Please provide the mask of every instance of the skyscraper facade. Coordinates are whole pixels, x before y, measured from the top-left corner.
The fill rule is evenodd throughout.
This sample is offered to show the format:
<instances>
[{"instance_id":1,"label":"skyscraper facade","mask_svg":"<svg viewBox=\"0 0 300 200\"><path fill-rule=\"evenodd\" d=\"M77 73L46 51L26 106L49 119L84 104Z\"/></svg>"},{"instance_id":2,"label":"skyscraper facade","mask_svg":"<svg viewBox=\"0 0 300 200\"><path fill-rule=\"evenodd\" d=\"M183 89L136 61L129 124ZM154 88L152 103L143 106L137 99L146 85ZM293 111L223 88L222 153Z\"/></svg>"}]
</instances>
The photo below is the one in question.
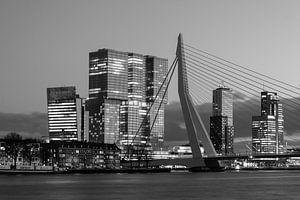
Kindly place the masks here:
<instances>
[{"instance_id":1,"label":"skyscraper facade","mask_svg":"<svg viewBox=\"0 0 300 200\"><path fill-rule=\"evenodd\" d=\"M128 57L127 53L117 51L108 49L102 49L95 52L91 52L89 55L89 91L88 108L90 116L90 140L94 142L110 143L111 144L119 142L120 122L120 107L128 98Z\"/></svg>"},{"instance_id":2,"label":"skyscraper facade","mask_svg":"<svg viewBox=\"0 0 300 200\"><path fill-rule=\"evenodd\" d=\"M233 95L232 90L226 87L222 86L213 91L213 115L210 119L210 137L213 144L217 153L222 155L233 154L233 139L234 135L233 116Z\"/></svg>"},{"instance_id":3,"label":"skyscraper facade","mask_svg":"<svg viewBox=\"0 0 300 200\"><path fill-rule=\"evenodd\" d=\"M164 140L164 126L165 106L167 102L167 95L163 96L166 90L167 80L164 82L167 72L168 61L167 59L150 56L146 56L146 68L147 72L146 77L146 101L149 106L153 103L149 116L149 124L151 131L150 139L153 150L159 150L163 146ZM158 89L162 86L161 90ZM155 101L156 94L157 97ZM162 104L160 103L162 100Z\"/></svg>"},{"instance_id":4,"label":"skyscraper facade","mask_svg":"<svg viewBox=\"0 0 300 200\"><path fill-rule=\"evenodd\" d=\"M88 118L89 114L85 109L85 99L79 97L76 93L76 88L73 86L69 87L61 87L47 88L47 100L48 120L48 124L49 140L70 140L87 141L89 140L88 133Z\"/></svg>"},{"instance_id":5,"label":"skyscraper facade","mask_svg":"<svg viewBox=\"0 0 300 200\"><path fill-rule=\"evenodd\" d=\"M167 60L151 56L145 56L140 54L116 51L109 49L99 49L98 51L90 53L89 72L89 101L88 105L90 114L90 134L91 140L95 142L114 143L118 144L120 148L130 145L134 145L138 146L154 142L152 146L158 146L158 142L163 142L164 126L164 106L167 101L165 97L158 116L155 121L153 130L150 135L151 122L154 122L155 107L157 111L157 102L151 111L147 114L148 108L154 100L157 91L166 75L167 65ZM155 102L163 98L160 92L160 97ZM114 86L109 89L109 85Z\"/></svg>"},{"instance_id":6,"label":"skyscraper facade","mask_svg":"<svg viewBox=\"0 0 300 200\"><path fill-rule=\"evenodd\" d=\"M283 142L284 138L283 134L284 132L283 130L284 126L283 111L282 104L279 103L279 99L277 93L264 91L265 92L261 92L261 116L252 116L252 152L255 154L260 154L265 153L269 154L276 153L276 154L284 152Z\"/></svg>"},{"instance_id":7,"label":"skyscraper facade","mask_svg":"<svg viewBox=\"0 0 300 200\"><path fill-rule=\"evenodd\" d=\"M142 144L147 141L148 136L147 134L148 126L146 112L147 114L146 93L146 70L145 65L146 61L144 56L140 54L132 53L128 53L128 101L124 102L122 106L121 114L122 118L122 128L120 134L120 146L126 146L131 144L137 146Z\"/></svg>"}]
</instances>

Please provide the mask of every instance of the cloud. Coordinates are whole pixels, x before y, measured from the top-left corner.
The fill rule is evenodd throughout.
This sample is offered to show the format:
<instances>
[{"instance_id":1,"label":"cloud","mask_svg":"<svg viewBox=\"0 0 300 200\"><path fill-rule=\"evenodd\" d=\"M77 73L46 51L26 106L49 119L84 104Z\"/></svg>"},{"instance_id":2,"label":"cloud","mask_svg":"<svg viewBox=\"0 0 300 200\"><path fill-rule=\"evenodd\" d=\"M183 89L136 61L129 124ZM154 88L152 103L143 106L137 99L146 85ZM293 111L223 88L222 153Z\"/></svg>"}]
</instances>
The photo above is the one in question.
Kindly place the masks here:
<instances>
[{"instance_id":1,"label":"cloud","mask_svg":"<svg viewBox=\"0 0 300 200\"><path fill-rule=\"evenodd\" d=\"M166 113L165 122L166 126L165 131L165 140L171 140L186 139L187 135L183 115L181 110L181 106L179 102L173 102L166 106ZM234 124L236 124L235 131L235 137L242 137L251 136L251 118L254 114L258 115L259 114L258 110L256 113L255 111L260 109L255 109L251 108L249 111L249 108L239 104L243 104L246 102L240 103L236 103L235 107L239 108L241 109L235 109L234 112L237 117L234 116ZM205 104L197 105L196 108L200 115L205 125L206 130L209 132L210 117L212 114L212 103L206 103Z\"/></svg>"},{"instance_id":2,"label":"cloud","mask_svg":"<svg viewBox=\"0 0 300 200\"><path fill-rule=\"evenodd\" d=\"M16 132L20 134L24 137L37 137L46 136L48 135L47 126L47 114L45 113L36 113L38 112L27 114L23 114L1 113L0 111L0 136L3 136L10 132Z\"/></svg>"},{"instance_id":3,"label":"cloud","mask_svg":"<svg viewBox=\"0 0 300 200\"><path fill-rule=\"evenodd\" d=\"M185 123L180 123L179 126L181 129L186 129L186 127Z\"/></svg>"},{"instance_id":4,"label":"cloud","mask_svg":"<svg viewBox=\"0 0 300 200\"><path fill-rule=\"evenodd\" d=\"M4 136L9 132L14 131L20 133L24 137L35 137L46 136L48 135L47 126L47 113L41 113L19 114L3 113L0 112L0 136ZM251 130L252 116L256 115L260 115L260 102L256 100L243 98L241 97L239 101L234 101L234 112L235 142L238 145L245 147L245 144L251 142L251 137L252 135ZM180 103L178 102L173 102L166 105L165 118L165 141L173 142L178 140L178 143L186 143L188 140L185 124ZM290 145L300 145L300 130L299 121L296 117L295 113L300 113L300 107L292 110L284 108L285 140ZM196 106L197 111L199 112L207 130L209 131L209 121L212 111L212 103L206 103L201 105ZM287 100L283 99L282 101L284 106Z\"/></svg>"},{"instance_id":5,"label":"cloud","mask_svg":"<svg viewBox=\"0 0 300 200\"><path fill-rule=\"evenodd\" d=\"M166 106L165 117L165 140L168 141L183 141L188 139L186 133L184 120L179 102L172 102Z\"/></svg>"},{"instance_id":6,"label":"cloud","mask_svg":"<svg viewBox=\"0 0 300 200\"><path fill-rule=\"evenodd\" d=\"M299 142L300 140L300 133L296 133L298 134L288 135L284 136L285 140L291 142Z\"/></svg>"},{"instance_id":7,"label":"cloud","mask_svg":"<svg viewBox=\"0 0 300 200\"><path fill-rule=\"evenodd\" d=\"M247 98L239 98L239 100L234 102L234 116L235 136L234 140L245 148L245 144L251 142L252 132L252 116L260 115L260 102L256 100ZM172 102L166 106L166 116L165 121L166 125L165 132L165 141L176 141L180 140L185 141L187 140L187 135L186 130L184 124L185 124L181 109L181 106L179 102ZM300 115L300 108L299 106L291 110L291 107L285 106L289 99L282 99L284 110L285 141L289 144L296 145L300 145L300 129L299 120L300 116L297 118L299 112ZM212 111L211 112L212 107L211 103L207 103L195 106L198 112L199 112L207 130L209 131L209 121Z\"/></svg>"},{"instance_id":8,"label":"cloud","mask_svg":"<svg viewBox=\"0 0 300 200\"><path fill-rule=\"evenodd\" d=\"M250 99L244 94L238 91L235 91L234 89L233 93L235 101L245 101Z\"/></svg>"}]
</instances>

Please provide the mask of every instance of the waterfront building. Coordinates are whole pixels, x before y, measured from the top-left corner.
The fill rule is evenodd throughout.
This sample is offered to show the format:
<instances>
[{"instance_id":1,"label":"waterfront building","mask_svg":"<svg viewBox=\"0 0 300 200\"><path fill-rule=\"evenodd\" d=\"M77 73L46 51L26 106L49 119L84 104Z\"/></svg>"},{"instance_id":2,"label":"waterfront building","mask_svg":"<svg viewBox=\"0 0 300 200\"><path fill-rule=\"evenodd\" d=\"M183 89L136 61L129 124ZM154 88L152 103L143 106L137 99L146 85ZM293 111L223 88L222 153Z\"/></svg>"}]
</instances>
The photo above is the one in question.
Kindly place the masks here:
<instances>
[{"instance_id":1,"label":"waterfront building","mask_svg":"<svg viewBox=\"0 0 300 200\"><path fill-rule=\"evenodd\" d=\"M28 139L17 141L10 141L6 139L0 139L0 169L11 169L11 166L15 165L13 169L26 170L64 170L72 168L73 169L120 169L120 149L114 144L93 143L84 141L68 140L52 140L48 143L32 139ZM16 157L13 156L13 153L17 153Z\"/></svg>"},{"instance_id":2,"label":"waterfront building","mask_svg":"<svg viewBox=\"0 0 300 200\"><path fill-rule=\"evenodd\" d=\"M120 169L120 149L114 144L93 143L89 142L75 141L52 141L49 143L41 143L42 150L41 151L42 159L44 163L42 164L52 165L63 170L70 168L75 169Z\"/></svg>"},{"instance_id":3,"label":"waterfront building","mask_svg":"<svg viewBox=\"0 0 300 200\"><path fill-rule=\"evenodd\" d=\"M284 152L284 148L283 144L284 140L283 131L284 126L283 111L282 105L279 100L277 93L264 91L265 92L261 92L261 116L252 116L252 150L253 154L260 154L264 153L268 154L272 153L276 154Z\"/></svg>"},{"instance_id":4,"label":"waterfront building","mask_svg":"<svg viewBox=\"0 0 300 200\"><path fill-rule=\"evenodd\" d=\"M89 115L85 108L85 99L79 97L74 86L69 87L61 87L47 88L47 102L48 120L48 124L49 140L69 140L88 141L88 117Z\"/></svg>"},{"instance_id":5,"label":"waterfront building","mask_svg":"<svg viewBox=\"0 0 300 200\"><path fill-rule=\"evenodd\" d=\"M133 145L137 147L146 148L150 144L151 149L155 148L163 144L164 127L164 110L167 100L166 96L155 120L155 115L157 112L159 103L162 99L162 95L165 90L165 85L154 105L147 116L147 111L154 100L154 98L166 75L167 67L167 59L164 59L152 56L145 56L140 54L124 52L108 49L100 49L89 54L89 93L88 108L90 115L90 137L92 142L115 143L123 149ZM153 123L153 128L151 134L150 130Z\"/></svg>"},{"instance_id":6,"label":"waterfront building","mask_svg":"<svg viewBox=\"0 0 300 200\"><path fill-rule=\"evenodd\" d=\"M7 154L5 150L7 149L5 149L6 147L6 142L0 139L0 169L3 169L2 166L8 166L9 159ZM10 166L11 163L13 162L9 163ZM7 167L9 169L11 168L9 167L9 168Z\"/></svg>"},{"instance_id":7,"label":"waterfront building","mask_svg":"<svg viewBox=\"0 0 300 200\"><path fill-rule=\"evenodd\" d=\"M231 89L226 87L222 86L213 91L213 115L210 119L210 137L216 151L219 154L225 155L233 153L233 139L234 135L233 116L233 94Z\"/></svg>"}]
</instances>

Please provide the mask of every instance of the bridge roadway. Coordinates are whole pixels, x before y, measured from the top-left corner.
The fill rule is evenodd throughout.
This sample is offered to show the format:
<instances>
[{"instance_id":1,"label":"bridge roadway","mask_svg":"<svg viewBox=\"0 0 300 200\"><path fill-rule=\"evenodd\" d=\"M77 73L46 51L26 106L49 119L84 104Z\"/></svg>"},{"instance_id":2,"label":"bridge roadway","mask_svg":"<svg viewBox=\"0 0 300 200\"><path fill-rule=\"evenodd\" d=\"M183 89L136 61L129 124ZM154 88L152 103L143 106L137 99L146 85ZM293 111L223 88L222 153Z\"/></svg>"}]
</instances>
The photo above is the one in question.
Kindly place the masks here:
<instances>
[{"instance_id":1,"label":"bridge roadway","mask_svg":"<svg viewBox=\"0 0 300 200\"><path fill-rule=\"evenodd\" d=\"M245 159L268 158L281 158L296 157L300 157L300 152L295 152L297 153L293 153L275 154L256 154L252 155L248 154L242 154L232 155L224 156L208 157L204 158L209 160L213 159L212 160L218 159L216 160L230 160L241 159Z\"/></svg>"},{"instance_id":2,"label":"bridge roadway","mask_svg":"<svg viewBox=\"0 0 300 200\"><path fill-rule=\"evenodd\" d=\"M172 166L178 165L181 166L186 166L187 168L191 168L201 166L203 166L203 159L205 163L206 164L211 163L217 161L215 160L221 161L228 160L245 159L252 160L266 158L283 158L296 157L300 157L300 152L295 152L297 153L274 154L268 154L246 155L234 155L224 156L208 157L204 157L204 159L190 158L181 158L165 159L145 160L125 161L121 161L121 165L125 167L138 167L142 166L147 167L155 167L171 165Z\"/></svg>"}]
</instances>

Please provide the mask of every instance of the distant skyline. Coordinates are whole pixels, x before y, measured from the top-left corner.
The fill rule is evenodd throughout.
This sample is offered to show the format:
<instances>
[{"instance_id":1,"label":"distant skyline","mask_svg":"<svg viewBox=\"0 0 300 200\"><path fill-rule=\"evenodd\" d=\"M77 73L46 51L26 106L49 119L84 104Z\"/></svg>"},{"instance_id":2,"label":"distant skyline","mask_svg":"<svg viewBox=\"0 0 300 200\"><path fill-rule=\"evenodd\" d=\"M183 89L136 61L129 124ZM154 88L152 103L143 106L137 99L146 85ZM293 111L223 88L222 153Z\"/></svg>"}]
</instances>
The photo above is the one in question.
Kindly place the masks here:
<instances>
[{"instance_id":1,"label":"distant skyline","mask_svg":"<svg viewBox=\"0 0 300 200\"><path fill-rule=\"evenodd\" d=\"M88 85L88 52L103 48L109 48L124 51L134 52L168 58L170 66L175 57L177 37L179 33L183 33L185 43L189 44L257 71L289 83L299 86L300 46L300 1L288 1L270 0L236 1L232 0L216 1L177 1L171 0L157 1L136 0L118 1L105 1L91 0L87 1L71 0L54 0L50 1L42 0L9 0L0 2L0 112L15 113L46 112L46 88L58 86L76 86L78 92L82 97L87 97ZM177 88L177 81L173 79L169 92L169 102L178 101Z\"/></svg>"}]
</instances>

